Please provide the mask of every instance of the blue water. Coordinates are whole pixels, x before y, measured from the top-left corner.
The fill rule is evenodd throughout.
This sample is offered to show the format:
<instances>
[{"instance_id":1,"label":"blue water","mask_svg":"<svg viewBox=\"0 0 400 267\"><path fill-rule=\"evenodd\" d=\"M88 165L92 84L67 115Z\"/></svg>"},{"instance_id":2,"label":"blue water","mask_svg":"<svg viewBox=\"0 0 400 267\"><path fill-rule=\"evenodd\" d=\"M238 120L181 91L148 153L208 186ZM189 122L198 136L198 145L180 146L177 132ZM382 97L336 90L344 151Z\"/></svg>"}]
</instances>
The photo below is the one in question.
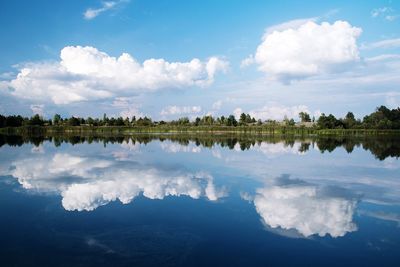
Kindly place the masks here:
<instances>
[{"instance_id":1,"label":"blue water","mask_svg":"<svg viewBox=\"0 0 400 267\"><path fill-rule=\"evenodd\" d=\"M400 167L398 142L382 140L249 140L241 143L234 140L200 141L193 139L163 137L112 141L99 140L92 142L71 141L67 142L32 140L2 142L0 150L0 266L400 266Z\"/></svg>"}]
</instances>

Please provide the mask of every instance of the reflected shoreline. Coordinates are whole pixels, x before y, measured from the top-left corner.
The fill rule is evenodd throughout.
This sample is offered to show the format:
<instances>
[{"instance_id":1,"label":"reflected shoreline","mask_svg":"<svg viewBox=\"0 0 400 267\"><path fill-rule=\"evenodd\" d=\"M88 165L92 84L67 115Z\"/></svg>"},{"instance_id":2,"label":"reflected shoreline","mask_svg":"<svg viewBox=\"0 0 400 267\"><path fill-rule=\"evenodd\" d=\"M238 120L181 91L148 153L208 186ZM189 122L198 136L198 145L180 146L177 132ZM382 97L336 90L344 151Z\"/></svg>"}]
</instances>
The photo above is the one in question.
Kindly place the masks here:
<instances>
[{"instance_id":1,"label":"reflected shoreline","mask_svg":"<svg viewBox=\"0 0 400 267\"><path fill-rule=\"evenodd\" d=\"M191 143L199 147L211 148L217 146L222 148L248 150L261 145L262 143L273 144L281 143L286 147L292 147L297 143L301 143L298 147L298 152L303 153L307 152L311 148L316 148L322 153L326 152L330 153L339 148L345 149L348 153L352 153L355 148L362 148L368 151L378 159L383 160L389 157L400 157L400 137L396 136L353 137L343 136L309 136L305 137L299 136L283 136L279 135L269 136L264 135L260 136L254 135L213 135L209 136L205 135L171 134L141 134L130 136L93 136L73 135L39 136L0 135L0 148L4 145L13 146L21 146L24 144L32 144L37 147L46 142L52 143L57 147L64 143L75 145L80 144L103 143L105 147L109 144L137 143L146 145L151 142L156 141L162 142L167 140L187 147Z\"/></svg>"}]
</instances>

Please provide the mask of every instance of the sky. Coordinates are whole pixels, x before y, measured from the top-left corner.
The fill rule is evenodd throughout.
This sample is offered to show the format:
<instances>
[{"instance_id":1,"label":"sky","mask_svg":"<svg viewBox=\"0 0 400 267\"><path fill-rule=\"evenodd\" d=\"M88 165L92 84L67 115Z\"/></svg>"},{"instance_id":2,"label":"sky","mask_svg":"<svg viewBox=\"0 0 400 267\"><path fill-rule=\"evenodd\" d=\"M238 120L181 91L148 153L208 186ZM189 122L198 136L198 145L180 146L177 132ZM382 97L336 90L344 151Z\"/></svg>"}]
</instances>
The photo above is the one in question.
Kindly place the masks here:
<instances>
[{"instance_id":1,"label":"sky","mask_svg":"<svg viewBox=\"0 0 400 267\"><path fill-rule=\"evenodd\" d=\"M30 116L37 113L50 119L56 112L62 116L101 117L105 113L109 116L149 116L156 120L168 120L186 116L190 118L207 115L220 116L245 112L259 119L281 119L285 116L297 119L299 111L305 111L318 118L321 112L341 117L351 110L360 119L382 104L394 109L400 106L400 1L273 1L205 0L199 1L167 0L59 1L41 0L37 1L1 0L0 8L0 113Z\"/></svg>"}]
</instances>

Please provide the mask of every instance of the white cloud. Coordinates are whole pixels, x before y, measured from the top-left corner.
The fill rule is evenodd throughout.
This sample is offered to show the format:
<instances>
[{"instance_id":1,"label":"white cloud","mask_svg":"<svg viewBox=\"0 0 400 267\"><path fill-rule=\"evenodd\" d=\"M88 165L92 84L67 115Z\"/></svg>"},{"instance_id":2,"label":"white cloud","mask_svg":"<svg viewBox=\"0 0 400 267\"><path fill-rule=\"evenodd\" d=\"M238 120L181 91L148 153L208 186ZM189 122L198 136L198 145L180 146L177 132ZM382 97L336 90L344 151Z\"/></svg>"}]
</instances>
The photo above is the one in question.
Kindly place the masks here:
<instances>
[{"instance_id":1,"label":"white cloud","mask_svg":"<svg viewBox=\"0 0 400 267\"><path fill-rule=\"evenodd\" d=\"M89 8L85 11L83 15L86 20L91 20L93 19L102 13L103 13L114 8L118 5L122 4L123 3L128 1L126 0L122 0L120 1L106 1L102 2L102 6L99 8Z\"/></svg>"},{"instance_id":2,"label":"white cloud","mask_svg":"<svg viewBox=\"0 0 400 267\"><path fill-rule=\"evenodd\" d=\"M11 93L17 97L35 100L48 101L49 99L56 104L68 104L74 102L91 100L130 95L162 89L196 86L204 87L213 83L215 75L218 71L226 71L228 63L214 56L203 62L196 58L188 62L168 62L163 59L146 59L142 64L135 60L130 54L124 53L117 58L100 51L93 47L69 46L62 49L60 54L61 62L43 63L34 63L26 64L19 72L16 78L8 82L7 86L13 89Z\"/></svg>"},{"instance_id":3,"label":"white cloud","mask_svg":"<svg viewBox=\"0 0 400 267\"><path fill-rule=\"evenodd\" d=\"M386 17L385 15L385 19L389 21L394 21L400 17L400 15L387 15Z\"/></svg>"},{"instance_id":4,"label":"white cloud","mask_svg":"<svg viewBox=\"0 0 400 267\"><path fill-rule=\"evenodd\" d=\"M400 94L398 93L390 92L392 93L387 93L386 98L386 104L387 104L389 108L396 108L400 107Z\"/></svg>"},{"instance_id":5,"label":"white cloud","mask_svg":"<svg viewBox=\"0 0 400 267\"><path fill-rule=\"evenodd\" d=\"M217 101L212 104L212 108L213 110L217 110L221 109L223 103L222 100L219 100Z\"/></svg>"},{"instance_id":6,"label":"white cloud","mask_svg":"<svg viewBox=\"0 0 400 267\"><path fill-rule=\"evenodd\" d=\"M240 67L243 68L247 67L255 63L254 57L253 55L249 55L249 56L241 61L241 63Z\"/></svg>"},{"instance_id":7,"label":"white cloud","mask_svg":"<svg viewBox=\"0 0 400 267\"><path fill-rule=\"evenodd\" d=\"M317 22L318 18L319 17L313 17L309 18L305 18L292 20L288 21L278 24L268 27L265 32L267 33L265 34L270 34L274 32L275 31L279 32L284 31L289 29L293 30L297 30L299 28L303 25L311 21L313 22Z\"/></svg>"},{"instance_id":8,"label":"white cloud","mask_svg":"<svg viewBox=\"0 0 400 267\"><path fill-rule=\"evenodd\" d=\"M43 145L43 144L38 145L40 146L35 146L31 149L31 153L36 154L44 154L45 152Z\"/></svg>"},{"instance_id":9,"label":"white cloud","mask_svg":"<svg viewBox=\"0 0 400 267\"><path fill-rule=\"evenodd\" d=\"M290 119L290 118L297 119L300 112L306 112L312 114L309 110L307 106L303 105L291 106L285 106L273 103L270 103L258 109L251 110L247 112L252 117L263 120L269 120L267 119L276 120L282 120L286 117ZM240 114L244 112L241 108L236 108L233 112L236 118L240 118Z\"/></svg>"},{"instance_id":10,"label":"white cloud","mask_svg":"<svg viewBox=\"0 0 400 267\"><path fill-rule=\"evenodd\" d=\"M138 109L140 108L134 107L129 107L129 108L120 112L120 116L124 118L131 118L135 116L137 118L144 117L145 115Z\"/></svg>"},{"instance_id":11,"label":"white cloud","mask_svg":"<svg viewBox=\"0 0 400 267\"><path fill-rule=\"evenodd\" d=\"M213 103L211 107L211 110L208 110L206 113L207 116L217 116L218 111L220 110L224 102L225 101L219 100L218 100L214 102Z\"/></svg>"},{"instance_id":12,"label":"white cloud","mask_svg":"<svg viewBox=\"0 0 400 267\"><path fill-rule=\"evenodd\" d=\"M44 105L42 104L32 104L31 106L30 104L30 109L31 109L33 114L37 114L41 116L45 115L44 114Z\"/></svg>"},{"instance_id":13,"label":"white cloud","mask_svg":"<svg viewBox=\"0 0 400 267\"><path fill-rule=\"evenodd\" d=\"M326 73L342 71L345 65L359 61L360 59L357 43L357 39L360 35L362 31L360 28L354 27L345 21L337 21L332 24L325 22L318 24L313 21L306 21L300 21L293 24L297 27L284 28L276 30L267 29L261 44L258 47L254 56L254 61L258 66L259 70L267 74L272 78L285 82L289 82L294 79L298 79Z\"/></svg>"},{"instance_id":14,"label":"white cloud","mask_svg":"<svg viewBox=\"0 0 400 267\"><path fill-rule=\"evenodd\" d=\"M220 150L215 148L214 146L211 151L212 152L212 156L219 159L222 159L222 154Z\"/></svg>"},{"instance_id":15,"label":"white cloud","mask_svg":"<svg viewBox=\"0 0 400 267\"><path fill-rule=\"evenodd\" d=\"M381 48L385 49L396 48L400 47L400 38L395 38L393 39L388 39L371 43L366 45L364 45L360 48L365 49L372 49Z\"/></svg>"},{"instance_id":16,"label":"white cloud","mask_svg":"<svg viewBox=\"0 0 400 267\"><path fill-rule=\"evenodd\" d=\"M132 152L134 152L134 154L139 153L142 146L143 145L138 142L133 142L132 139L130 139L126 142L122 142L121 147L126 150L128 150Z\"/></svg>"},{"instance_id":17,"label":"white cloud","mask_svg":"<svg viewBox=\"0 0 400 267\"><path fill-rule=\"evenodd\" d=\"M93 210L112 201L119 200L124 204L128 204L141 193L147 198L152 199L162 199L167 196L178 196L185 195L197 199L204 195L210 200L214 201L223 196L224 192L216 190L213 184L211 176L204 176L201 174L171 174L160 171L156 169L136 170L133 172L127 168L123 170L114 170L113 174L109 173L107 179L100 179L85 183L76 183L69 186L61 193L62 197L62 205L67 210ZM204 189L202 185L202 181L207 182Z\"/></svg>"},{"instance_id":18,"label":"white cloud","mask_svg":"<svg viewBox=\"0 0 400 267\"><path fill-rule=\"evenodd\" d=\"M233 115L234 115L236 119L240 118L240 116L243 112L242 108L235 108L233 111Z\"/></svg>"},{"instance_id":19,"label":"white cloud","mask_svg":"<svg viewBox=\"0 0 400 267\"><path fill-rule=\"evenodd\" d=\"M190 153L199 153L202 151L201 150L200 146L196 146L195 144L191 143L187 145L180 145L182 144L167 141L160 143L160 145L162 150L167 152L168 153L183 153L181 152Z\"/></svg>"},{"instance_id":20,"label":"white cloud","mask_svg":"<svg viewBox=\"0 0 400 267\"><path fill-rule=\"evenodd\" d=\"M400 60L400 54L383 54L381 55L375 56L373 57L365 58L365 62L367 63L372 62L386 61L391 60Z\"/></svg>"},{"instance_id":21,"label":"white cloud","mask_svg":"<svg viewBox=\"0 0 400 267\"><path fill-rule=\"evenodd\" d=\"M119 200L125 204L129 203L141 193L146 197L152 199L162 199L167 196L178 196L185 195L196 199L204 196L208 199L214 201L226 195L225 189L216 189L213 177L206 173L188 173L177 170L163 170L155 167L138 165L126 162L98 159L91 157L83 157L75 156L65 153L57 153L53 155L49 154L37 155L28 159L18 160L12 163L13 168L9 168L9 174L16 178L24 189L45 193L50 192L60 194L62 198L62 205L67 210L93 210L112 201Z\"/></svg>"},{"instance_id":22,"label":"white cloud","mask_svg":"<svg viewBox=\"0 0 400 267\"><path fill-rule=\"evenodd\" d=\"M277 184L271 186L258 189L254 201L255 208L267 225L273 228L279 227L286 230L295 229L301 234L306 237L317 234L320 236L324 236L328 234L334 237L339 237L356 230L357 228L353 221L353 216L357 203L356 199L346 197L339 195L335 195L334 191L296 180L286 179L283 181L277 181Z\"/></svg>"},{"instance_id":23,"label":"white cloud","mask_svg":"<svg viewBox=\"0 0 400 267\"><path fill-rule=\"evenodd\" d=\"M282 142L278 143L274 143L262 142L259 145L254 147L254 150L259 151L268 157L271 158L275 157L279 155L285 155L289 154L298 155L305 154L301 152L300 151L301 143L297 142L291 146L286 144Z\"/></svg>"},{"instance_id":24,"label":"white cloud","mask_svg":"<svg viewBox=\"0 0 400 267\"><path fill-rule=\"evenodd\" d=\"M374 18L382 18L388 21L393 21L400 17L398 16L400 15L396 14L394 9L390 7L380 7L382 8L377 8L372 10L371 13L371 17Z\"/></svg>"},{"instance_id":25,"label":"white cloud","mask_svg":"<svg viewBox=\"0 0 400 267\"><path fill-rule=\"evenodd\" d=\"M380 8L376 8L371 11L371 15L374 19L375 18L391 10L390 8L386 7L382 7Z\"/></svg>"},{"instance_id":26,"label":"white cloud","mask_svg":"<svg viewBox=\"0 0 400 267\"><path fill-rule=\"evenodd\" d=\"M12 176L18 179L18 181L25 189L29 189L41 191L57 191L66 186L63 179L58 180L54 177L60 177L75 176L89 178L94 178L95 176L92 172L93 169L100 168L106 168L111 166L111 162L104 160L95 160L84 157L78 157L63 153L57 153L50 158L46 154L41 157L30 158L17 161L12 164L15 168L11 172Z\"/></svg>"},{"instance_id":27,"label":"white cloud","mask_svg":"<svg viewBox=\"0 0 400 267\"><path fill-rule=\"evenodd\" d=\"M13 72L3 72L5 73L0 73L0 83L4 78L4 80L8 80L13 78L15 75Z\"/></svg>"},{"instance_id":28,"label":"white cloud","mask_svg":"<svg viewBox=\"0 0 400 267\"><path fill-rule=\"evenodd\" d=\"M121 117L126 118L131 118L134 116L137 118L146 116L140 111L140 105L135 103L135 99L133 99L125 97L118 97L112 102L112 106L116 108L122 109L122 110L119 114Z\"/></svg>"},{"instance_id":29,"label":"white cloud","mask_svg":"<svg viewBox=\"0 0 400 267\"><path fill-rule=\"evenodd\" d=\"M380 211L381 212L371 211L360 211L359 213L362 215L367 216L378 219L382 220L395 222L400 228L400 215L395 213L386 212Z\"/></svg>"},{"instance_id":30,"label":"white cloud","mask_svg":"<svg viewBox=\"0 0 400 267\"><path fill-rule=\"evenodd\" d=\"M167 106L159 113L164 116L173 115L181 115L196 114L200 113L202 109L201 108L200 106Z\"/></svg>"}]
</instances>

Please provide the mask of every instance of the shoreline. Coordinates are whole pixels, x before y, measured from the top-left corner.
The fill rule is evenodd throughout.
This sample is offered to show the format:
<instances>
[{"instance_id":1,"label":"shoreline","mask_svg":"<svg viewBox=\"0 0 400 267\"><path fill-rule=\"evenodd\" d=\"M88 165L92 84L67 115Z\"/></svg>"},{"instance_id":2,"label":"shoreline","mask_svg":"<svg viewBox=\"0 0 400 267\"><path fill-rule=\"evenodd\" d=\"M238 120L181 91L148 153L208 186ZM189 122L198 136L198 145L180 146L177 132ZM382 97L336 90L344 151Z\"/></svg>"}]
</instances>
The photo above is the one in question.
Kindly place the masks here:
<instances>
[{"instance_id":1,"label":"shoreline","mask_svg":"<svg viewBox=\"0 0 400 267\"><path fill-rule=\"evenodd\" d=\"M201 134L214 135L222 135L226 134L237 135L298 135L303 136L312 135L321 136L325 135L346 136L362 136L385 135L400 135L400 130L376 129L324 129L301 127L277 127L255 126L189 126L185 127L163 126L22 126L18 127L10 127L0 128L0 134L7 135L37 135L41 136L62 135L98 135L127 136L141 134L168 135L171 134L184 134L197 135Z\"/></svg>"}]
</instances>

